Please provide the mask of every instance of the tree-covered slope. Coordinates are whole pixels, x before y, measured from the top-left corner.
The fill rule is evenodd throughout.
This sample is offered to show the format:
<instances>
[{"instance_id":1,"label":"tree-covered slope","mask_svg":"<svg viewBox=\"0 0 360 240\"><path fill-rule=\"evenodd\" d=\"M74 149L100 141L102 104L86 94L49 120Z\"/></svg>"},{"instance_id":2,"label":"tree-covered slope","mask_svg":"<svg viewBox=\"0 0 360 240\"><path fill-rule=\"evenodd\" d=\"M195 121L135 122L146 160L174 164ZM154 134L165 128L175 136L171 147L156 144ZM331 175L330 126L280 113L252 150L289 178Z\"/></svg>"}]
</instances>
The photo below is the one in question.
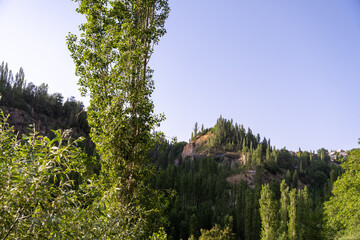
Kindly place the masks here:
<instances>
[{"instance_id":1,"label":"tree-covered slope","mask_svg":"<svg viewBox=\"0 0 360 240\"><path fill-rule=\"evenodd\" d=\"M303 151L293 152L286 149L277 149L270 145L270 141L265 138L261 139L259 134L254 135L250 128L246 129L242 126L220 117L214 127L206 129L196 124L189 143L171 143L165 140L158 147L153 156L159 167L160 174L152 181L155 188L162 189L173 189L176 193L168 210L169 225L167 229L170 239L186 239L191 236L198 237L203 233L200 229L231 229L236 239L259 239L263 236L273 236L277 239L308 239L323 239L323 202L329 199L333 183L341 173L341 169L335 163L331 162L327 150L321 149L315 152L309 152ZM263 224L266 214L276 216L276 220L272 227L278 228L282 220L282 230L271 234L262 235ZM263 212L267 204L273 205L273 213L268 213ZM272 193L270 198L262 192L262 186L269 186L265 188ZM264 200L272 199L273 203L268 203ZM281 221L281 210L284 216ZM265 198L260 201L262 194ZM282 180L284 187L280 187ZM286 201L281 204L282 198ZM303 200L305 194L307 201ZM285 191L285 185L289 190Z\"/></svg>"},{"instance_id":2,"label":"tree-covered slope","mask_svg":"<svg viewBox=\"0 0 360 240\"><path fill-rule=\"evenodd\" d=\"M267 138L261 138L259 134L254 134L252 130L220 116L215 126L208 128L200 127L196 124L189 143L183 142L169 142L159 134L155 135L158 139L154 150L147 151L147 156L157 165L158 173L148 180L155 189L162 193L161 199L167 207L162 217L167 220L166 230L168 239L205 239L222 237L226 239L355 239L358 235L357 206L359 195L357 190L359 158L358 150L351 151L348 161L341 159L331 162L327 149L307 152L300 149L296 152L289 151L285 148L276 149ZM88 136L89 130L83 104L72 98L64 102L61 94L47 94L47 85L34 86L30 83L26 85L22 69L14 77L4 62L0 67L0 89L2 97L0 107L6 114L10 114L8 121L20 134L26 138L29 124L34 124L38 132L51 138L57 136L50 129L72 129L74 136ZM100 168L98 160L85 158L85 171L89 174L99 174ZM77 143L89 153L93 154L93 147L88 137L88 143ZM343 168L338 166L343 161ZM27 184L24 177L22 184Z\"/></svg>"},{"instance_id":3,"label":"tree-covered slope","mask_svg":"<svg viewBox=\"0 0 360 240\"><path fill-rule=\"evenodd\" d=\"M32 124L36 131L43 135L51 138L55 136L51 130L60 129L71 129L71 136L75 138L82 136L86 138L82 144L88 153L93 154L94 146L91 142L89 136L89 127L87 121L87 115L83 103L72 97L64 101L63 97L61 93L56 93L52 94L48 93L48 84L43 84L36 86L32 83L26 83L25 74L22 68L14 75L7 65L3 61L0 67L0 92L1 96L0 103L0 108L7 116L9 114L8 123L13 126L15 131L21 135L29 131L29 126Z\"/></svg>"}]
</instances>

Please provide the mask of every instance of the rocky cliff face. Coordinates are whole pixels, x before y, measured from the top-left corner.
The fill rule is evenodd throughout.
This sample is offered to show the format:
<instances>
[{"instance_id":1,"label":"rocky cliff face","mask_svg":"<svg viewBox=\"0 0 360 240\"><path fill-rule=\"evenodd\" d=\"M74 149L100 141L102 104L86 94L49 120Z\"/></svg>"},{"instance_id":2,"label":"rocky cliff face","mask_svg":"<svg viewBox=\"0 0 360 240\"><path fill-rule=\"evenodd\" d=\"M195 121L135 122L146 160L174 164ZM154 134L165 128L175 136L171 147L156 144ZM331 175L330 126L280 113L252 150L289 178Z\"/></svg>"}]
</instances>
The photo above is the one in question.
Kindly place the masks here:
<instances>
[{"instance_id":1,"label":"rocky cliff face","mask_svg":"<svg viewBox=\"0 0 360 240\"><path fill-rule=\"evenodd\" d=\"M194 146L195 148L195 142L192 142L188 144L184 147L182 154L182 159L186 159L184 158L189 157L192 159L193 159L195 155Z\"/></svg>"},{"instance_id":2,"label":"rocky cliff face","mask_svg":"<svg viewBox=\"0 0 360 240\"><path fill-rule=\"evenodd\" d=\"M48 134L48 129L50 128L50 124L46 116L38 116L35 118L28 113L22 110L14 108L9 108L5 107L1 107L5 115L9 115L8 122L10 125L14 126L15 131L20 133L21 135L29 129L30 125L34 125L37 132L38 132L42 135L44 135Z\"/></svg>"},{"instance_id":3,"label":"rocky cliff face","mask_svg":"<svg viewBox=\"0 0 360 240\"><path fill-rule=\"evenodd\" d=\"M11 126L14 126L15 131L21 135L29 130L30 125L34 126L36 131L41 135L47 136L51 137L52 133L51 130L62 129L67 129L67 119L54 119L42 114L29 113L25 111L20 109L7 107L1 105L0 108L4 113L5 116L9 115L8 122ZM78 136L79 132L77 128L72 128L72 136Z\"/></svg>"},{"instance_id":4,"label":"rocky cliff face","mask_svg":"<svg viewBox=\"0 0 360 240\"><path fill-rule=\"evenodd\" d=\"M182 154L182 159L189 157L192 161L196 157L201 157L205 156L209 157L213 157L219 161L221 161L232 168L234 167L236 163L242 164L246 164L249 156L245 153L240 152L236 152L222 151L218 149L213 149L210 143L211 139L214 135L210 133L205 134L205 135L198 137L193 141L187 144L184 148Z\"/></svg>"},{"instance_id":5,"label":"rocky cliff face","mask_svg":"<svg viewBox=\"0 0 360 240\"><path fill-rule=\"evenodd\" d=\"M206 146L209 144L210 140L213 135L212 133L209 133L202 136L196 138L196 139L185 146L182 153L182 158L185 159L186 157L190 157L192 159L195 157L205 156L208 155L208 149Z\"/></svg>"}]
</instances>

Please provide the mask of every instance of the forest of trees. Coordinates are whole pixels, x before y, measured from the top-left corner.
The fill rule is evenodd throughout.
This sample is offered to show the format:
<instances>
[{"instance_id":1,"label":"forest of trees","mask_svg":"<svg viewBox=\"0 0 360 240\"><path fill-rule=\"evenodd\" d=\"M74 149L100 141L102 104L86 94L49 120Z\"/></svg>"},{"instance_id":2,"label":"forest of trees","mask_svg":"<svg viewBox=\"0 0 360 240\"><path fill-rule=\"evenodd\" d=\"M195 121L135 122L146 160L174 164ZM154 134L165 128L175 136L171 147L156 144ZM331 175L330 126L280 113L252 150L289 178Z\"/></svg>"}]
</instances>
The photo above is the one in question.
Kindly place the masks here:
<instances>
[{"instance_id":1,"label":"forest of trees","mask_svg":"<svg viewBox=\"0 0 360 240\"><path fill-rule=\"evenodd\" d=\"M14 108L23 110L33 117L37 115L45 115L52 119L59 119L58 124L54 121L53 129L59 129L57 128L65 129L77 127L80 131L80 135L85 135L89 133L89 128L86 119L87 118L85 109L82 102L78 101L73 97L69 98L64 102L64 99L61 93L48 94L48 85L43 83L39 86L34 85L32 82L26 84L25 74L22 68L14 76L11 70L9 70L7 63L2 62L0 66L0 92L2 97L0 101L0 106L5 106L9 108Z\"/></svg>"},{"instance_id":2,"label":"forest of trees","mask_svg":"<svg viewBox=\"0 0 360 240\"><path fill-rule=\"evenodd\" d=\"M285 148L278 150L270 146L265 139L260 143L255 136L253 142L239 150L240 145L234 145L231 150L243 151L247 153L250 160L246 164L238 165L234 168L214 156L181 159L181 150L186 143L169 143L165 139L154 156L161 172L153 181L154 188L163 189L174 189L177 193L167 213L170 223L167 231L170 239L186 239L192 236L196 238L201 237L201 229L210 229L216 225L220 229L230 228L234 239L327 239L326 234L328 230L324 216L323 206L330 198L332 189L335 181L341 175L343 170L335 163L330 162L329 154L325 149L321 149L316 152L299 151L295 153L287 150ZM213 149L234 142L234 129L244 129L241 125L234 124L230 121L220 117L214 127L205 131L214 133L213 138L209 144ZM254 182L256 186L252 187L245 181L233 184L227 181L227 177L241 173L246 173L250 168L255 170ZM265 180L263 176L267 172L274 176L271 180ZM249 128L243 135L251 138L253 132ZM222 141L222 143L216 145L212 143ZM229 152L230 148L227 147L223 149ZM230 139L222 137L231 135ZM281 179L274 177L280 175ZM201 130L197 133L201 136Z\"/></svg>"},{"instance_id":3,"label":"forest of trees","mask_svg":"<svg viewBox=\"0 0 360 240\"><path fill-rule=\"evenodd\" d=\"M90 106L85 110L83 104L71 98L64 102L61 93L49 94L46 83L39 86L25 82L25 74L21 68L14 76L3 61L0 67L0 107L21 109L32 116L43 115L53 119L63 119L48 136L40 135L35 128L19 134L9 122L9 117L0 108L0 239L219 239L264 240L281 239L285 240L306 239L360 239L360 148L349 151L348 157L331 161L327 150L323 148L316 151L290 151L285 148L277 149L271 145L270 139L262 138L249 129L220 116L213 128L205 128L196 124L190 140L191 145L206 134L210 140L202 146L208 154L182 158L182 153L188 142L167 141L163 133L153 131L165 117L154 113L154 105L151 99L154 84L148 63L155 46L166 32L164 25L169 13L167 0L140 1L136 0L92 0L89 6L89 1L78 0L77 12L84 15L88 21L80 26L81 36L69 34L67 38L68 47L75 64L81 93L91 95ZM221 157L230 152L243 156L233 164ZM96 150L89 151L89 145L84 143L84 138L90 139ZM71 128L80 128L78 136L71 135ZM241 176L240 181L230 181L235 176Z\"/></svg>"}]
</instances>

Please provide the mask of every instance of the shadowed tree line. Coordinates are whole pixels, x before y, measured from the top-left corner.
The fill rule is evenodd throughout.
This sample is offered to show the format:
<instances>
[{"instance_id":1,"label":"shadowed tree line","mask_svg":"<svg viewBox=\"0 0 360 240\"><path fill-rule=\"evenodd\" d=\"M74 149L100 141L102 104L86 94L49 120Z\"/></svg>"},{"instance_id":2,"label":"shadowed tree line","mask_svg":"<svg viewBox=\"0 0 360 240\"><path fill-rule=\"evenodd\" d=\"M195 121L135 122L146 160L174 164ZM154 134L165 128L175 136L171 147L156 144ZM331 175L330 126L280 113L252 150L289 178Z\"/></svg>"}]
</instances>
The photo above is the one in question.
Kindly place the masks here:
<instances>
[{"instance_id":1,"label":"shadowed tree line","mask_svg":"<svg viewBox=\"0 0 360 240\"><path fill-rule=\"evenodd\" d=\"M20 109L26 112L33 117L37 115L45 115L53 119L60 119L58 126L53 126L53 129L62 128L64 129L78 127L84 136L89 133L89 128L86 119L86 112L83 103L77 100L73 97L69 98L65 101L61 93L56 93L50 94L48 91L48 85L43 83L39 86L34 85L32 82L27 83L25 79L25 74L22 68L14 75L11 70L9 70L7 63L2 62L0 66L0 91L2 98L0 101L0 105L3 106Z\"/></svg>"},{"instance_id":2,"label":"shadowed tree line","mask_svg":"<svg viewBox=\"0 0 360 240\"><path fill-rule=\"evenodd\" d=\"M51 130L54 129L72 129L71 135L76 138L81 136L86 138L81 144L85 149L87 153L91 155L94 153L94 145L91 141L89 135L90 129L87 122L87 113L82 102L77 100L73 97L68 98L65 102L61 93L56 93L50 94L48 91L48 85L43 83L38 87L31 82L27 83L25 79L25 74L22 68L14 75L8 67L7 63L2 62L0 66L0 92L1 96L0 103L1 108L10 112L16 109L23 111L28 117L28 123L22 123L26 131L28 124L32 124L36 122L42 126L35 125L36 130L40 129L45 129L45 135L51 138L55 137ZM11 115L7 122L14 125L20 124L18 119L14 119ZM14 128L23 135L24 129Z\"/></svg>"}]
</instances>

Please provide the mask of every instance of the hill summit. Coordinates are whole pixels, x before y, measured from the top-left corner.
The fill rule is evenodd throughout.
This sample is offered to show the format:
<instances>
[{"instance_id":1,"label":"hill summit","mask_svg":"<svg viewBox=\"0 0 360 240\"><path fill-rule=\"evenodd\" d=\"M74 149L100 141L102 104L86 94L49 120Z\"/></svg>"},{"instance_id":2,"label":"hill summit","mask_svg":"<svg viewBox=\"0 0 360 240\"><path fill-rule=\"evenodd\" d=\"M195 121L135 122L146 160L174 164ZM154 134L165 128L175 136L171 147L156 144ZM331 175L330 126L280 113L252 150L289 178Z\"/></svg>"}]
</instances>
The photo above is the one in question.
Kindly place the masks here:
<instances>
[{"instance_id":1,"label":"hill summit","mask_svg":"<svg viewBox=\"0 0 360 240\"><path fill-rule=\"evenodd\" d=\"M184 159L188 157L192 159L195 157L208 157L212 156L218 159L230 161L231 166L235 161L246 165L250 160L250 152L254 152L258 158L256 159L257 163L261 163L261 155L266 155L266 151L271 151L270 141L265 138L261 141L259 133L255 136L250 128L246 131L243 126L233 122L233 120L226 120L221 115L213 128L205 129L202 127L199 132L197 128L198 124L196 124L189 143L183 148L182 157Z\"/></svg>"}]
</instances>

